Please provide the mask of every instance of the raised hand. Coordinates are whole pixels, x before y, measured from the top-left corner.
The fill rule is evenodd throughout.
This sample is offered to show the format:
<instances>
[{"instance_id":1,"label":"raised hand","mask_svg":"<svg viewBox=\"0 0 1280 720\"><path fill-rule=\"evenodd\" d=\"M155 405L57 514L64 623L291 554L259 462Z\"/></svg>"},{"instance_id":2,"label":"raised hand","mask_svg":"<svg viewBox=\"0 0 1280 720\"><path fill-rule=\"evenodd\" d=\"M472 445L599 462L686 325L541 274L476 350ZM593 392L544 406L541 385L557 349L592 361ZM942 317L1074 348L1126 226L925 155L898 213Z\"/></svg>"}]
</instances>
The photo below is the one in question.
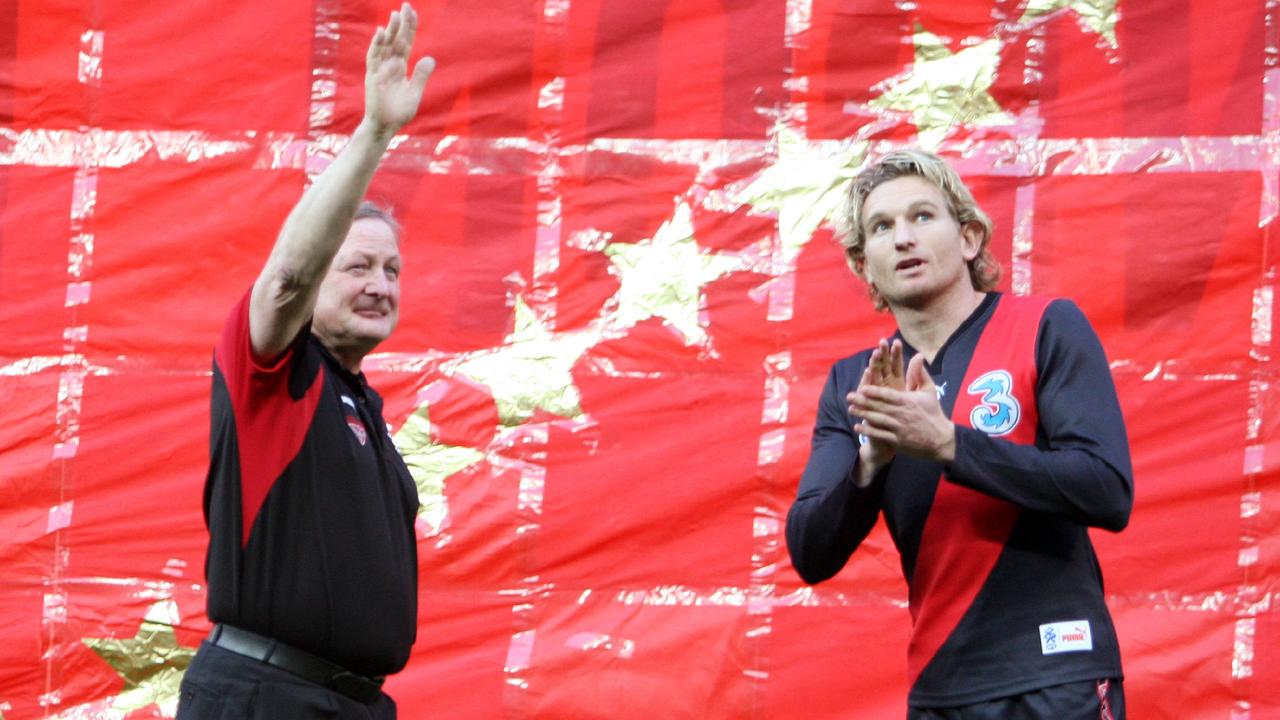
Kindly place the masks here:
<instances>
[{"instance_id":1,"label":"raised hand","mask_svg":"<svg viewBox=\"0 0 1280 720\"><path fill-rule=\"evenodd\" d=\"M365 103L365 119L380 134L393 134L416 115L428 80L435 66L435 61L430 57L422 57L414 67L412 76L408 76L408 63L418 23L417 14L407 2L400 9L392 12L385 28L379 27L373 36L366 58Z\"/></svg>"}]
</instances>

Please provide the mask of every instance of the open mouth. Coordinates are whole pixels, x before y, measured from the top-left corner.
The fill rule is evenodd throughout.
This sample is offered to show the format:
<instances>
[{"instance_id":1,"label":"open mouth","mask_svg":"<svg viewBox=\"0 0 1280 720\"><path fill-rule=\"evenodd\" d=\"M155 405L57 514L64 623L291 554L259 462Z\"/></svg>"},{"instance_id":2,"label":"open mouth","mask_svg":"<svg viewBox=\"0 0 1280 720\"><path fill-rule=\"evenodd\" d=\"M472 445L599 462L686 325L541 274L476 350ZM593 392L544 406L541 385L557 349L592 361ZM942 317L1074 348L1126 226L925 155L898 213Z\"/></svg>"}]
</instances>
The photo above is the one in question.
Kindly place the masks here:
<instances>
[{"instance_id":1,"label":"open mouth","mask_svg":"<svg viewBox=\"0 0 1280 720\"><path fill-rule=\"evenodd\" d=\"M896 270L910 270L924 265L925 264L923 260L913 258L900 261L895 267Z\"/></svg>"}]
</instances>

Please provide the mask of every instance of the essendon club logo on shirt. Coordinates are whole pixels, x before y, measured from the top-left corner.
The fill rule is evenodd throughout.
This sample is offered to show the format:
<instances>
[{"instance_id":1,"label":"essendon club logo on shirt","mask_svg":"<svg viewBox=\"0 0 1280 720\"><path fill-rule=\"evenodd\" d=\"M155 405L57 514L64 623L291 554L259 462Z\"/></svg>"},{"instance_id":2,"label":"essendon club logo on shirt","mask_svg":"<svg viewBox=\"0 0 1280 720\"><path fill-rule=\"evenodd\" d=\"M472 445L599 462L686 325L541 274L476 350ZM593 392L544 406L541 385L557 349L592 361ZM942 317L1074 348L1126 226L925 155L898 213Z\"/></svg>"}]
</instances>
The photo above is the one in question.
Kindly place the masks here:
<instances>
[{"instance_id":1,"label":"essendon club logo on shirt","mask_svg":"<svg viewBox=\"0 0 1280 720\"><path fill-rule=\"evenodd\" d=\"M346 395L341 395L341 401L350 409L346 411L345 415L346 423L362 447L367 444L368 436L365 426L358 416L354 414L356 407L355 401L350 397Z\"/></svg>"},{"instance_id":2,"label":"essendon club logo on shirt","mask_svg":"<svg viewBox=\"0 0 1280 720\"><path fill-rule=\"evenodd\" d=\"M358 418L348 415L346 419L347 424L361 445L363 446L367 444L367 432L363 424Z\"/></svg>"}]
</instances>

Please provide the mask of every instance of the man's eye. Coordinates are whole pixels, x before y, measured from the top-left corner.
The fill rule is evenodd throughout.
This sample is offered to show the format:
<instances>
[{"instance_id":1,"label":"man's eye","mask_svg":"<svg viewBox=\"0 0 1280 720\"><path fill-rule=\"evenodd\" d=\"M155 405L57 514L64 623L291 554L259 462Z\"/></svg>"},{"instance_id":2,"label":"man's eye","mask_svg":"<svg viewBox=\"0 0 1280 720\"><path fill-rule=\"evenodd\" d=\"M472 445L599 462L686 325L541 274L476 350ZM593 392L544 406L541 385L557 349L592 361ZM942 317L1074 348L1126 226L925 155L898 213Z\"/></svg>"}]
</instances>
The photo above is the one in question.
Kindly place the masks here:
<instances>
[{"instance_id":1,"label":"man's eye","mask_svg":"<svg viewBox=\"0 0 1280 720\"><path fill-rule=\"evenodd\" d=\"M933 219L933 213L926 211L920 211L916 213L915 217L917 221L927 221Z\"/></svg>"},{"instance_id":2,"label":"man's eye","mask_svg":"<svg viewBox=\"0 0 1280 720\"><path fill-rule=\"evenodd\" d=\"M880 221L873 224L872 229L873 234L878 234L885 231L889 229L889 224L885 221Z\"/></svg>"}]
</instances>

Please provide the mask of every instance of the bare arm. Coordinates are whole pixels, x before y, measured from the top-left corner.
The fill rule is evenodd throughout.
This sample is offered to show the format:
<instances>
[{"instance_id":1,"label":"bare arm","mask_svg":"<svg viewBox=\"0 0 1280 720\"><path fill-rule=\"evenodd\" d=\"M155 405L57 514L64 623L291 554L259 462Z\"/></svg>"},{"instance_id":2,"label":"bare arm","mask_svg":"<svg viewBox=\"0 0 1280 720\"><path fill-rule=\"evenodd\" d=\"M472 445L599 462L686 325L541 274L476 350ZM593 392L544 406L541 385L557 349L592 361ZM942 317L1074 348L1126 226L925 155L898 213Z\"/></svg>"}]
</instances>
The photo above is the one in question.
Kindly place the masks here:
<instances>
[{"instance_id":1,"label":"bare arm","mask_svg":"<svg viewBox=\"0 0 1280 720\"><path fill-rule=\"evenodd\" d=\"M312 184L288 216L266 263L253 288L249 312L251 342L256 356L265 359L279 357L314 311L320 284L351 226L353 218L383 154L397 131L416 115L428 78L435 66L431 57L417 62L412 77L407 76L408 61L417 27L417 15L407 3L391 14L387 27L376 30L366 57L365 110L363 118L346 147Z\"/></svg>"}]
</instances>

